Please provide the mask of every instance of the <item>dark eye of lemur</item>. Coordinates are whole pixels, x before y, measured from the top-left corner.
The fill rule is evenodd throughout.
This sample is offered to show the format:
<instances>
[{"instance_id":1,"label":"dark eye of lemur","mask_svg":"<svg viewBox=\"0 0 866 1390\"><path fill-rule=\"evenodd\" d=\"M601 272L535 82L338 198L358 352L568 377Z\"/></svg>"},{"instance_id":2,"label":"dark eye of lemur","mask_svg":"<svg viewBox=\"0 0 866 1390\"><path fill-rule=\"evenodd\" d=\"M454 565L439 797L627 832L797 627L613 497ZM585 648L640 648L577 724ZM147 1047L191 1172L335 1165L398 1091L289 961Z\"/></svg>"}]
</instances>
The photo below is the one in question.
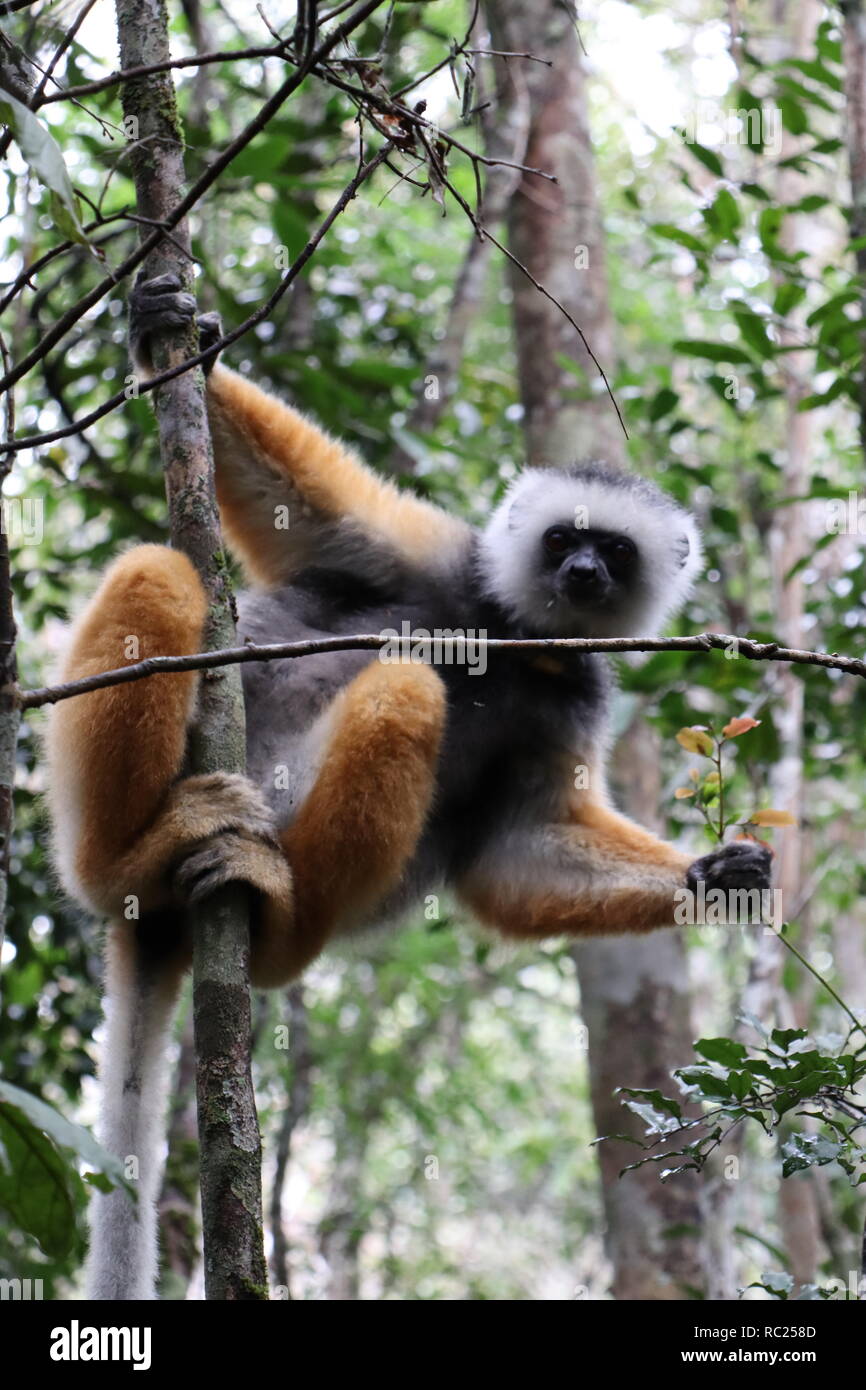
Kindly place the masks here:
<instances>
[{"instance_id":1,"label":"dark eye of lemur","mask_svg":"<svg viewBox=\"0 0 866 1390\"><path fill-rule=\"evenodd\" d=\"M552 559L560 561L570 552L588 551L593 552L602 559L613 574L624 573L631 567L637 555L637 548L629 537L619 534L578 528L566 525L554 525L545 532L542 539L545 551Z\"/></svg>"}]
</instances>

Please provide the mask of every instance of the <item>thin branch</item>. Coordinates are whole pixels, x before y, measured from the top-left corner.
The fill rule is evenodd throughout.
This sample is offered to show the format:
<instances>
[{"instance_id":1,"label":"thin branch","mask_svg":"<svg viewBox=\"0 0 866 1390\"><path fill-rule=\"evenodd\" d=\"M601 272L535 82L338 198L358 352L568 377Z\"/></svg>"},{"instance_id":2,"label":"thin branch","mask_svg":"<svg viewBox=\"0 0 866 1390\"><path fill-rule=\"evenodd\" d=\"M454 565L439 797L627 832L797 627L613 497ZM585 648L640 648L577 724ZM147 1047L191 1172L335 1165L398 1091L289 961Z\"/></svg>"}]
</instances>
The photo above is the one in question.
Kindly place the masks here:
<instances>
[{"instance_id":1,"label":"thin branch","mask_svg":"<svg viewBox=\"0 0 866 1390\"><path fill-rule=\"evenodd\" d=\"M74 99L98 93L127 80L181 68L199 67L216 63L261 58L281 58L286 61L295 61L286 50L288 40L275 45L251 47L235 50L225 50L169 60L165 63L146 65L114 72L101 79L97 79L74 87L60 89L41 97L39 107L58 101Z\"/></svg>"},{"instance_id":2,"label":"thin branch","mask_svg":"<svg viewBox=\"0 0 866 1390\"><path fill-rule=\"evenodd\" d=\"M688 637L654 638L553 638L525 639L470 637L419 639L363 634L275 644L246 644L241 647L177 656L157 656L67 683L20 692L19 703L22 709L36 708L99 689L139 680L161 673L209 669L233 664L294 658L346 650L376 650L405 641L408 646L438 643L444 655L457 656L468 651L511 651L521 654L560 652L620 654L634 652L681 651L685 652L732 651L750 660L782 662L823 667L866 679L866 661L831 653L785 648L774 642L761 642L728 634L707 632Z\"/></svg>"},{"instance_id":3,"label":"thin branch","mask_svg":"<svg viewBox=\"0 0 866 1390\"><path fill-rule=\"evenodd\" d=\"M244 129L220 154L193 185L165 219L165 231L174 228L196 204L224 170L261 131L308 74L311 68L325 59L330 51L377 9L383 0L366 0L336 29L327 37L306 62L278 88ZM143 241L123 262L66 312L25 357L0 380L0 392L26 375L87 311L143 262L163 239L164 230L159 230Z\"/></svg>"},{"instance_id":4,"label":"thin branch","mask_svg":"<svg viewBox=\"0 0 866 1390\"><path fill-rule=\"evenodd\" d=\"M85 0L85 4L60 42L34 91L30 104L30 109L35 111L41 103L48 82L53 79L53 74L61 58L70 46L84 21L97 0Z\"/></svg>"},{"instance_id":5,"label":"thin branch","mask_svg":"<svg viewBox=\"0 0 866 1390\"><path fill-rule=\"evenodd\" d=\"M462 42L454 47L451 52L424 75L407 83L394 94L395 99L398 99L428 79L447 65L452 64L455 57L467 49L470 43L472 34L477 21L480 5L480 0L474 0L471 16Z\"/></svg>"},{"instance_id":6,"label":"thin branch","mask_svg":"<svg viewBox=\"0 0 866 1390\"><path fill-rule=\"evenodd\" d=\"M553 68L553 61L528 52L514 52L483 48L466 48L461 52L490 57L500 57L506 59L513 58L524 59L540 63L549 67Z\"/></svg>"},{"instance_id":7,"label":"thin branch","mask_svg":"<svg viewBox=\"0 0 866 1390\"><path fill-rule=\"evenodd\" d=\"M587 353L597 370L615 410L625 438L630 438L622 413L604 369L592 349L582 329L566 308L529 270L504 244L482 225L466 200L443 173L442 181L464 212L469 218L478 235L486 238L525 276L535 289L557 308L577 333Z\"/></svg>"},{"instance_id":8,"label":"thin branch","mask_svg":"<svg viewBox=\"0 0 866 1390\"><path fill-rule=\"evenodd\" d=\"M393 146L386 144L375 156L359 169L267 300L242 323L203 351L164 371L138 384L138 395L143 395L199 365L211 362L224 348L237 340L269 315L288 289L339 215L356 194L359 187L390 154ZM124 389L72 425L13 441L8 446L9 452L16 452L80 433L129 399Z\"/></svg>"}]
</instances>

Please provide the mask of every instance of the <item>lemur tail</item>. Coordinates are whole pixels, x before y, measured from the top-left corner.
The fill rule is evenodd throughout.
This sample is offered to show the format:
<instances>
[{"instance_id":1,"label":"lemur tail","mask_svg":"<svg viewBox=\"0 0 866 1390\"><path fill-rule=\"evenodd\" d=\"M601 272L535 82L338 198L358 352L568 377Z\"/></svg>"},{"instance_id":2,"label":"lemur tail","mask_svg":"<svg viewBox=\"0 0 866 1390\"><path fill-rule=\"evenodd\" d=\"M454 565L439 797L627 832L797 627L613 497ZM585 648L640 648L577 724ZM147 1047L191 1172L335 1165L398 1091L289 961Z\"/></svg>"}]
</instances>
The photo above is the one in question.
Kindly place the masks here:
<instances>
[{"instance_id":1,"label":"lemur tail","mask_svg":"<svg viewBox=\"0 0 866 1390\"><path fill-rule=\"evenodd\" d=\"M93 1192L90 1210L91 1235L87 1274L87 1298L99 1300L148 1300L156 1298L157 1252L157 1202L164 1158L165 1116L169 1070L167 1056L168 1038L184 973L144 953L131 935L110 932L106 955L107 1030L101 1060L101 1112L98 1135L103 1146L122 1160L138 1194L136 1202L123 1187L106 1194Z\"/></svg>"}]
</instances>

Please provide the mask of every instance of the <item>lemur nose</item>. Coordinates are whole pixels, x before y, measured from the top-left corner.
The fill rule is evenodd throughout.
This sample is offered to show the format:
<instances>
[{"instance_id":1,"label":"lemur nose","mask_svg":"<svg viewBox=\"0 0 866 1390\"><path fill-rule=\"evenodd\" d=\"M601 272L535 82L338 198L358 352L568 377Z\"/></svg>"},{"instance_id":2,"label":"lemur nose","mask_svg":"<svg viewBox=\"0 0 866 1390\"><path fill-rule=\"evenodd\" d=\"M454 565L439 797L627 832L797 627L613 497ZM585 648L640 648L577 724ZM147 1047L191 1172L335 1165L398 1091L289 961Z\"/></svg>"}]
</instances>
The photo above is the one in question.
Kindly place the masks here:
<instances>
[{"instance_id":1,"label":"lemur nose","mask_svg":"<svg viewBox=\"0 0 866 1390\"><path fill-rule=\"evenodd\" d=\"M600 568L596 560L590 556L575 556L567 564L567 578L570 584L577 586L592 586L598 583L602 578Z\"/></svg>"},{"instance_id":2,"label":"lemur nose","mask_svg":"<svg viewBox=\"0 0 866 1390\"><path fill-rule=\"evenodd\" d=\"M563 576L567 592L573 599L597 599L604 595L608 586L608 577L603 565L599 563L598 557L589 553L580 553L571 557L563 568Z\"/></svg>"}]
</instances>

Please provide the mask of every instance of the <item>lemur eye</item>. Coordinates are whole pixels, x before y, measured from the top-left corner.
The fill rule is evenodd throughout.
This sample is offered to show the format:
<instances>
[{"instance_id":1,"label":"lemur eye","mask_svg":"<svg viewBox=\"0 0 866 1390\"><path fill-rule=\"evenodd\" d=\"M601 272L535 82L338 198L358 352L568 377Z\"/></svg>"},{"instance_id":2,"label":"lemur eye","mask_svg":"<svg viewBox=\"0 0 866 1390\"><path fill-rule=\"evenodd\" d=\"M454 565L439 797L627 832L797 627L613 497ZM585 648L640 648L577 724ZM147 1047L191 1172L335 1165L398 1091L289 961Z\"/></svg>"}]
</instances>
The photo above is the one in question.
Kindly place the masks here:
<instances>
[{"instance_id":1,"label":"lemur eye","mask_svg":"<svg viewBox=\"0 0 866 1390\"><path fill-rule=\"evenodd\" d=\"M573 534L571 530L563 526L555 526L550 528L544 533L543 542L546 550L553 555L561 555L573 545Z\"/></svg>"},{"instance_id":2,"label":"lemur eye","mask_svg":"<svg viewBox=\"0 0 866 1390\"><path fill-rule=\"evenodd\" d=\"M637 553L635 544L627 537L621 536L611 541L609 545L609 552L612 557L619 561L626 561L632 559Z\"/></svg>"}]
</instances>

